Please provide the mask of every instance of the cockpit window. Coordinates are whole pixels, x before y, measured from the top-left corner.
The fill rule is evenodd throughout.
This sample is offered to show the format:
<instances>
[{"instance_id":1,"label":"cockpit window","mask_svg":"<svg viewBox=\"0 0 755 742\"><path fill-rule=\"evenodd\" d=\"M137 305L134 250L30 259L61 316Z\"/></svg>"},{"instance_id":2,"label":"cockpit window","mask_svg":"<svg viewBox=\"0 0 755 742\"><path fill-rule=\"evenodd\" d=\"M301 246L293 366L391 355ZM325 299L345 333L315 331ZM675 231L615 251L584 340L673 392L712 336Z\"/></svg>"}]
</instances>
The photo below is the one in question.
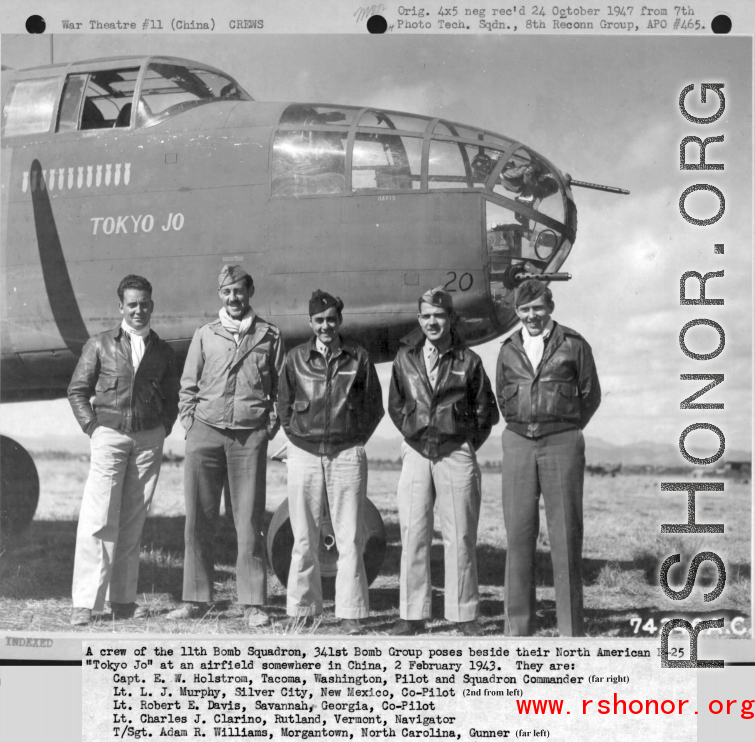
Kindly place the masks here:
<instances>
[{"instance_id":1,"label":"cockpit window","mask_svg":"<svg viewBox=\"0 0 755 742\"><path fill-rule=\"evenodd\" d=\"M3 110L3 135L8 136L15 136L48 132L52 122L52 116L56 101L59 82L59 77L23 80L14 82L8 96L6 105Z\"/></svg>"},{"instance_id":2,"label":"cockpit window","mask_svg":"<svg viewBox=\"0 0 755 742\"><path fill-rule=\"evenodd\" d=\"M420 185L421 171L422 140L418 138L384 134L359 133L355 136L352 164L352 191L373 190L405 190L418 189Z\"/></svg>"},{"instance_id":3,"label":"cockpit window","mask_svg":"<svg viewBox=\"0 0 755 742\"><path fill-rule=\"evenodd\" d=\"M563 240L566 221L566 206L559 173L537 155L513 140L487 131L445 121L436 121L430 134L431 118L374 109L363 109L315 104L290 104L282 113L273 144L272 164L274 197L295 197L346 193L367 194L371 191L415 191L427 189L478 190L502 204L506 201L517 217L516 227L506 238L513 244L524 238L522 253L537 261L548 261ZM496 224L514 224L503 221Z\"/></svg>"},{"instance_id":4,"label":"cockpit window","mask_svg":"<svg viewBox=\"0 0 755 742\"><path fill-rule=\"evenodd\" d=\"M428 172L428 184L431 189L442 188L469 188L468 162L463 159L464 148L455 142L449 142L432 140L430 146Z\"/></svg>"},{"instance_id":5,"label":"cockpit window","mask_svg":"<svg viewBox=\"0 0 755 742\"><path fill-rule=\"evenodd\" d=\"M280 119L280 125L299 126L315 126L324 125L349 127L355 115L359 109L354 108L318 105L298 104L292 104L286 108Z\"/></svg>"},{"instance_id":6,"label":"cockpit window","mask_svg":"<svg viewBox=\"0 0 755 742\"><path fill-rule=\"evenodd\" d=\"M82 130L107 128L128 127L130 123L130 117L135 87L139 69L137 68L101 71L90 74L85 93L80 126Z\"/></svg>"},{"instance_id":7,"label":"cockpit window","mask_svg":"<svg viewBox=\"0 0 755 742\"><path fill-rule=\"evenodd\" d=\"M277 197L296 197L310 195L338 194L345 191L345 157L347 132L331 132L300 130L279 130L276 136L273 149L272 172L272 196Z\"/></svg>"},{"instance_id":8,"label":"cockpit window","mask_svg":"<svg viewBox=\"0 0 755 742\"><path fill-rule=\"evenodd\" d=\"M56 131L61 132L83 130L116 128L124 128L130 126L133 99L139 67L125 69L71 74L66 79L58 115Z\"/></svg>"},{"instance_id":9,"label":"cockpit window","mask_svg":"<svg viewBox=\"0 0 755 742\"><path fill-rule=\"evenodd\" d=\"M428 184L430 188L485 188L502 154L500 150L489 148L481 139L477 145L465 144L459 142L441 141L433 139L430 145L428 175Z\"/></svg>"},{"instance_id":10,"label":"cockpit window","mask_svg":"<svg viewBox=\"0 0 755 742\"><path fill-rule=\"evenodd\" d=\"M479 139L482 140L484 134L482 130L477 129L445 121L437 123L433 133L436 135L457 137L475 140Z\"/></svg>"},{"instance_id":11,"label":"cockpit window","mask_svg":"<svg viewBox=\"0 0 755 742\"><path fill-rule=\"evenodd\" d=\"M147 67L142 84L136 122L137 127L147 127L156 124L177 113L202 104L222 100L253 100L233 79L218 72L198 67L188 67L181 65L154 62Z\"/></svg>"},{"instance_id":12,"label":"cockpit window","mask_svg":"<svg viewBox=\"0 0 755 742\"><path fill-rule=\"evenodd\" d=\"M61 132L66 131L75 131L79 129L81 113L83 92L87 85L88 79L88 74L77 74L73 75L69 75L64 86L63 94L58 114L58 120L57 131Z\"/></svg>"},{"instance_id":13,"label":"cockpit window","mask_svg":"<svg viewBox=\"0 0 755 742\"><path fill-rule=\"evenodd\" d=\"M362 116L359 122L359 128L367 127L420 133L424 133L429 123L429 119L410 115L376 110L367 110Z\"/></svg>"}]
</instances>

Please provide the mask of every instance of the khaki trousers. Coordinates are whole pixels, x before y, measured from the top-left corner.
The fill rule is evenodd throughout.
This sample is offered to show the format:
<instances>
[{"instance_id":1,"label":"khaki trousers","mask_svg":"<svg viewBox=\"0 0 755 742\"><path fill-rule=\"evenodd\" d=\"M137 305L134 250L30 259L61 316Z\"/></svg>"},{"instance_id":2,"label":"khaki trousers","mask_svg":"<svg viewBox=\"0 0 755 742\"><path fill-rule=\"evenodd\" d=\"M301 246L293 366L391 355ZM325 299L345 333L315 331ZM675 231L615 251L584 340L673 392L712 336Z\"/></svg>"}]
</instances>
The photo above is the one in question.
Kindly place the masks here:
<instances>
[{"instance_id":1,"label":"khaki trousers","mask_svg":"<svg viewBox=\"0 0 755 742\"><path fill-rule=\"evenodd\" d=\"M148 513L160 471L165 430L162 425L152 430L127 433L102 426L95 429L91 439L91 462L80 511L77 532L72 593L74 607L103 611L105 600L132 604L136 599L141 539L144 523Z\"/></svg>"},{"instance_id":2,"label":"khaki trousers","mask_svg":"<svg viewBox=\"0 0 755 742\"><path fill-rule=\"evenodd\" d=\"M456 623L477 619L479 599L476 557L476 546L481 497L480 476L475 453L468 443L436 461L425 458L404 442L401 449L403 464L398 487L398 510L402 547L400 575L400 617L407 620L431 619L431 588L430 553L433 531L433 507L437 498L444 548L445 572L445 618Z\"/></svg>"},{"instance_id":3,"label":"khaki trousers","mask_svg":"<svg viewBox=\"0 0 755 742\"><path fill-rule=\"evenodd\" d=\"M185 533L185 555L183 585L183 601L209 602L213 600L215 528L218 522L220 504L224 482L227 478L237 537L236 579L238 602L243 605L265 605L267 571L265 546L262 531L266 500L266 456L268 441L266 430L215 428L195 419L187 434L184 467L184 487L186 514Z\"/></svg>"},{"instance_id":4,"label":"khaki trousers","mask_svg":"<svg viewBox=\"0 0 755 742\"><path fill-rule=\"evenodd\" d=\"M541 492L544 499L552 562L559 633L563 636L583 636L582 544L583 534L583 516L582 507L585 458L584 438L581 430L573 429L535 439L526 438L506 429L502 435L503 454L502 475L503 512L507 538L504 602L506 635L521 636L531 635L535 628L535 563L536 543L539 530L539 500Z\"/></svg>"},{"instance_id":5,"label":"khaki trousers","mask_svg":"<svg viewBox=\"0 0 755 742\"><path fill-rule=\"evenodd\" d=\"M319 557L321 518L323 498L327 497L338 554L336 581L335 615L339 618L356 619L367 617L369 612L368 587L363 558L364 541L363 536L364 505L367 487L367 459L363 446L352 447L333 455L314 455L289 443L287 457L289 515L295 541L292 555L287 588L287 614L291 616L320 615L323 609L323 604Z\"/></svg>"}]
</instances>

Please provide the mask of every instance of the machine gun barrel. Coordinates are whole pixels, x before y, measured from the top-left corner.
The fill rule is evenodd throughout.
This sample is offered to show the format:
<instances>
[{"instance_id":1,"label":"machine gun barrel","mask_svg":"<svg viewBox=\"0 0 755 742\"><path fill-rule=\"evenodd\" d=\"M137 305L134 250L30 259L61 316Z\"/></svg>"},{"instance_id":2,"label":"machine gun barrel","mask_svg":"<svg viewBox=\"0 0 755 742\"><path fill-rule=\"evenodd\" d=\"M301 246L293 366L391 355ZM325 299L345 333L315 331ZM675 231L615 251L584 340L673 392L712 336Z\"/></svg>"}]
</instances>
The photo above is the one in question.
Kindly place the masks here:
<instances>
[{"instance_id":1,"label":"machine gun barrel","mask_svg":"<svg viewBox=\"0 0 755 742\"><path fill-rule=\"evenodd\" d=\"M543 281L568 281L572 279L572 274L565 272L553 272L551 273L532 274L528 273L521 274L521 278L517 277L517 280L523 280L526 278L534 278Z\"/></svg>"},{"instance_id":2,"label":"machine gun barrel","mask_svg":"<svg viewBox=\"0 0 755 742\"><path fill-rule=\"evenodd\" d=\"M598 184L575 180L570 180L570 185L590 189L624 195L629 195L630 191L616 187L602 185Z\"/></svg>"},{"instance_id":3,"label":"machine gun barrel","mask_svg":"<svg viewBox=\"0 0 755 742\"><path fill-rule=\"evenodd\" d=\"M542 281L566 281L571 280L572 276L570 273L562 272L540 273L533 273L526 270L522 264L514 264L501 273L491 273L492 280L500 280L507 289L515 289L518 284L527 279L534 279Z\"/></svg>"}]
</instances>

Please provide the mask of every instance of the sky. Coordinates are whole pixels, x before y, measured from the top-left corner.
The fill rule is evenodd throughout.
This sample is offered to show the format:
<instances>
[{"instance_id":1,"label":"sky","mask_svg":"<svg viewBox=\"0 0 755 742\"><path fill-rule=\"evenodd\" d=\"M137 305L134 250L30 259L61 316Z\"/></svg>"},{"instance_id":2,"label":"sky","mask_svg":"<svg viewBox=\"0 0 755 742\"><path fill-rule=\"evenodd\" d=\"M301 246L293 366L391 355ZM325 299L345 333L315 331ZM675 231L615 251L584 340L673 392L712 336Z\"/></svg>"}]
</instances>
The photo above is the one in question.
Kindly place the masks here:
<instances>
[{"instance_id":1,"label":"sky","mask_svg":"<svg viewBox=\"0 0 755 742\"><path fill-rule=\"evenodd\" d=\"M580 216L576 244L562 269L575 276L571 282L554 285L555 319L581 333L593 347L603 389L604 401L586 433L617 445L640 441L673 444L692 423L712 423L723 431L728 449L751 450L752 432L752 60L750 39L732 37L554 36L488 36L225 36L55 36L52 44L55 62L128 54L156 53L187 57L216 66L237 78L255 99L324 102L374 106L445 118L490 129L527 144L576 179L630 189L629 197L573 189ZM0 427L3 433L30 438L51 434L81 435L65 400L55 402L2 405ZM679 332L686 323L699 317L717 321L726 333L725 351L710 362L688 359L679 348ZM724 217L705 228L686 223L677 206L684 189L700 182L718 187L727 199ZM23 67L49 62L50 39L3 37L2 64ZM725 299L724 306L679 306L679 279L685 271L707 272L724 270L724 277L708 281L707 297ZM701 172L679 170L679 145L684 136L722 136L725 141L708 145L707 162L724 164L724 170ZM689 112L704 117L716 110L716 97L701 105L698 91L701 83L724 83L725 112L717 122L705 126L688 122L679 111L678 98L685 85L696 85L686 99ZM679 403L708 382L680 381L680 374L725 374L725 381L699 402L724 402L724 410L680 410ZM694 328L686 334L689 349L706 354L718 344L718 335L709 328ZM694 216L712 216L719 208L713 195L699 192L686 199L687 210ZM711 431L697 431L687 438L692 455L713 455L719 443ZM477 349L493 379L500 338ZM377 434L398 435L386 419ZM390 365L378 367L385 388ZM724 255L714 255L713 243L725 243ZM689 282L688 297L696 298L695 280Z\"/></svg>"}]
</instances>

